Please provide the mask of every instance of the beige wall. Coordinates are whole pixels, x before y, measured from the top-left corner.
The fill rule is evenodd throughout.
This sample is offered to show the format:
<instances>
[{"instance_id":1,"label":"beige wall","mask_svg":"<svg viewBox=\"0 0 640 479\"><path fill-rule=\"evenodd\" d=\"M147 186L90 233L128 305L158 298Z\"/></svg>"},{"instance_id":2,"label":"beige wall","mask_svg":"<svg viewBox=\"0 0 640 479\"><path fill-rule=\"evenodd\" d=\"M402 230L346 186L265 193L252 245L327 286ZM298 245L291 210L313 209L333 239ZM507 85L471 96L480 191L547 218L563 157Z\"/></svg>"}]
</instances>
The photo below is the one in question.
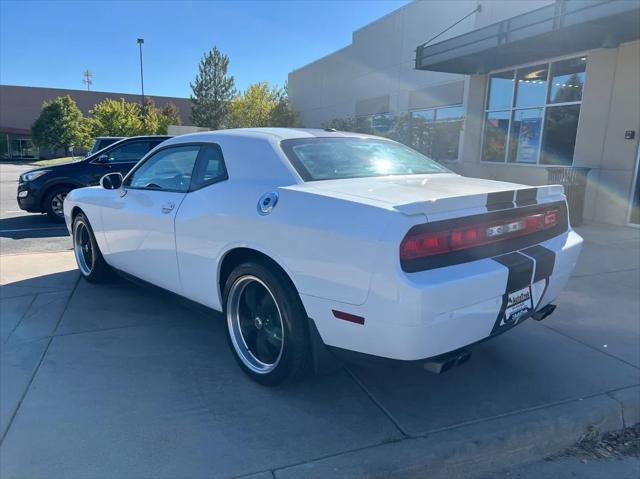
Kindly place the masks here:
<instances>
[{"instance_id":1,"label":"beige wall","mask_svg":"<svg viewBox=\"0 0 640 479\"><path fill-rule=\"evenodd\" d=\"M356 105L364 105L379 98L388 97L388 110L392 112L408 111L411 93L446 83L464 81L464 76L444 73L416 71L414 67L415 48L477 7L477 0L434 0L413 2L352 33L352 44L340 50L290 73L288 81L290 99L294 109L300 113L303 124L308 127L317 127L332 119L356 115ZM461 34L474 28L473 16L438 38L442 40Z\"/></svg>"},{"instance_id":2,"label":"beige wall","mask_svg":"<svg viewBox=\"0 0 640 479\"><path fill-rule=\"evenodd\" d=\"M474 14L437 38L436 43L481 27L549 4L554 0L428 0L413 2L353 32L352 43L344 48L291 72L288 79L289 93L293 108L300 113L303 124L308 127L317 127L332 119L356 115L356 104L366 104L368 100L387 96L389 112L402 112L422 107L420 99L438 98L444 90L461 93L451 96L452 103L462 96L459 84L467 78L462 75L415 70L415 50L418 45L427 41L471 12L481 3L481 11Z\"/></svg>"},{"instance_id":3,"label":"beige wall","mask_svg":"<svg viewBox=\"0 0 640 479\"><path fill-rule=\"evenodd\" d=\"M118 99L122 98L130 102L140 102L140 96L131 94L63 89L0 85L0 130L24 130L29 131L33 123L37 118L41 110L44 101L52 100L60 96L69 95L74 99L81 111L86 114L97 103L107 98ZM155 101L157 106L161 107L170 102L174 103L178 107L182 122L187 125L190 121L191 108L190 99L147 95Z\"/></svg>"}]
</instances>

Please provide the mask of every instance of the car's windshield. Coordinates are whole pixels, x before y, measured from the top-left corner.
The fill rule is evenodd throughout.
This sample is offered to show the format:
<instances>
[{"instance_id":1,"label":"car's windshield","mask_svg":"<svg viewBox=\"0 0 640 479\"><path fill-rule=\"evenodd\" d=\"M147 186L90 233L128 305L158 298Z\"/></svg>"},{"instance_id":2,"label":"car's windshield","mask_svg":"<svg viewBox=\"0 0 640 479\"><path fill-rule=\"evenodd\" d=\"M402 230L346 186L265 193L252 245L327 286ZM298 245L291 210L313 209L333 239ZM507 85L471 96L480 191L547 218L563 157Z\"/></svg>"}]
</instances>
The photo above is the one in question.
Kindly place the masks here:
<instances>
[{"instance_id":1,"label":"car's windshield","mask_svg":"<svg viewBox=\"0 0 640 479\"><path fill-rule=\"evenodd\" d=\"M367 138L305 138L285 140L281 142L283 150L292 164L300 175L306 181L396 175L447 173L449 170L427 157L403 145L390 141Z\"/></svg>"}]
</instances>

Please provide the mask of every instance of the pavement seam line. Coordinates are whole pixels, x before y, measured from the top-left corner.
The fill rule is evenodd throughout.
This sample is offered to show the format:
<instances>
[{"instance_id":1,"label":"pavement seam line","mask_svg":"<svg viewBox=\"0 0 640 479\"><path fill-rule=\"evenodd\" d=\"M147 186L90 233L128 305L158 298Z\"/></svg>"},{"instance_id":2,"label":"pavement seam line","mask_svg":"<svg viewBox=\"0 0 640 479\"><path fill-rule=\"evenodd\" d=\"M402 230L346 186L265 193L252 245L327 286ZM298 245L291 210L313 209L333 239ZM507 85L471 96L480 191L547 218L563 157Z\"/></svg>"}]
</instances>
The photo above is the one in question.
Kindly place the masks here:
<instances>
[{"instance_id":1,"label":"pavement seam line","mask_svg":"<svg viewBox=\"0 0 640 479\"><path fill-rule=\"evenodd\" d=\"M0 439L0 445L2 445L9 432L18 413L36 377L47 354L54 337L50 337L28 382L8 422L5 430ZM67 300L54 329L54 333L58 327L78 286L80 278L78 278Z\"/></svg>"},{"instance_id":2,"label":"pavement seam line","mask_svg":"<svg viewBox=\"0 0 640 479\"><path fill-rule=\"evenodd\" d=\"M632 272L637 271L640 269L636 267L633 268L624 269L609 271L593 273L577 274L573 274L572 273L571 278L585 278L595 276L611 275L619 273Z\"/></svg>"},{"instance_id":3,"label":"pavement seam line","mask_svg":"<svg viewBox=\"0 0 640 479\"><path fill-rule=\"evenodd\" d=\"M368 389L352 371L344 364L343 368L352 379L362 390L369 398L381 411L394 425L402 435L405 439L412 436L406 432L399 422L387 409Z\"/></svg>"},{"instance_id":4,"label":"pavement seam line","mask_svg":"<svg viewBox=\"0 0 640 479\"><path fill-rule=\"evenodd\" d=\"M614 359L627 365L637 370L640 370L640 367L636 365L614 355L608 352L591 345L573 337L550 326L545 324L540 323L541 326L560 335L576 342L584 346L600 353Z\"/></svg>"},{"instance_id":5,"label":"pavement seam line","mask_svg":"<svg viewBox=\"0 0 640 479\"><path fill-rule=\"evenodd\" d=\"M29 303L29 304L14 327L10 332L4 342L4 344L8 343L9 340L15 331L20 325L23 321L26 316L33 305L39 293L35 293L33 297Z\"/></svg>"}]
</instances>

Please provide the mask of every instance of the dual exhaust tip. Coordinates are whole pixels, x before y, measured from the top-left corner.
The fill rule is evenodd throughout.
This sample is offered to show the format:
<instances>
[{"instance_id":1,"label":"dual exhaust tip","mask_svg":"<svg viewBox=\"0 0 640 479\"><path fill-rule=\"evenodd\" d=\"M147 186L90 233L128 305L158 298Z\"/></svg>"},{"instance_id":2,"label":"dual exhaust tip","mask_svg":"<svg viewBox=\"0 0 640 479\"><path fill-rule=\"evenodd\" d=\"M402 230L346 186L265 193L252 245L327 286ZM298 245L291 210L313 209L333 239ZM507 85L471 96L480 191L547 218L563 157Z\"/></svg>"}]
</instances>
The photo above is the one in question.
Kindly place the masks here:
<instances>
[{"instance_id":1,"label":"dual exhaust tip","mask_svg":"<svg viewBox=\"0 0 640 479\"><path fill-rule=\"evenodd\" d=\"M437 374L441 374L457 366L459 366L467 362L471 356L471 351L465 349L461 349L456 351L442 355L436 357L424 362L423 366L425 370ZM549 304L539 310L534 312L531 316L535 321L542 321L555 311L557 305Z\"/></svg>"}]
</instances>

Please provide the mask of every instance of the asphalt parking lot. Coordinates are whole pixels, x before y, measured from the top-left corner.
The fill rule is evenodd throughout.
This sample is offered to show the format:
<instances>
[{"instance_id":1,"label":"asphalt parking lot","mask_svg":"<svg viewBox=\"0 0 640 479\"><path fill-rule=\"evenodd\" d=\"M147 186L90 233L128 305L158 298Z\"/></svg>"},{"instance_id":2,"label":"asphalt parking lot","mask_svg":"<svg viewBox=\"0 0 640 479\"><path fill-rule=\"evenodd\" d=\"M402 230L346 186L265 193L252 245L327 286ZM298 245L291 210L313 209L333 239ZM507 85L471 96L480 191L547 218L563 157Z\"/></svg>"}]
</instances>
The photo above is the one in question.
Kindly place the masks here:
<instances>
[{"instance_id":1,"label":"asphalt parking lot","mask_svg":"<svg viewBox=\"0 0 640 479\"><path fill-rule=\"evenodd\" d=\"M196 310L168 294L122 281L96 287L79 279L67 237L39 215L26 217L12 211L16 186L9 177L20 167L2 165L0 297L1 320L0 403L0 474L1 478L100 477L253 477L257 478L340 477L470 477L540 458L568 446L591 428L602 430L618 429L640 421L640 230L591 224L578 230L587 239L580 262L553 315L542 323L529 321L505 335L475 347L470 362L443 375L431 375L415 365L374 366L346 364L337 371L291 386L272 390L255 385L240 372L226 344L222 317ZM632 472L639 464L632 459L626 467Z\"/></svg>"},{"instance_id":2,"label":"asphalt parking lot","mask_svg":"<svg viewBox=\"0 0 640 479\"><path fill-rule=\"evenodd\" d=\"M37 165L26 163L12 163L0 162L0 251L4 254L10 254L41 251L59 251L71 248L71 240L64 225L51 220L46 215L26 213L19 208L16 199L17 180L20 174L36 167Z\"/></svg>"}]
</instances>

